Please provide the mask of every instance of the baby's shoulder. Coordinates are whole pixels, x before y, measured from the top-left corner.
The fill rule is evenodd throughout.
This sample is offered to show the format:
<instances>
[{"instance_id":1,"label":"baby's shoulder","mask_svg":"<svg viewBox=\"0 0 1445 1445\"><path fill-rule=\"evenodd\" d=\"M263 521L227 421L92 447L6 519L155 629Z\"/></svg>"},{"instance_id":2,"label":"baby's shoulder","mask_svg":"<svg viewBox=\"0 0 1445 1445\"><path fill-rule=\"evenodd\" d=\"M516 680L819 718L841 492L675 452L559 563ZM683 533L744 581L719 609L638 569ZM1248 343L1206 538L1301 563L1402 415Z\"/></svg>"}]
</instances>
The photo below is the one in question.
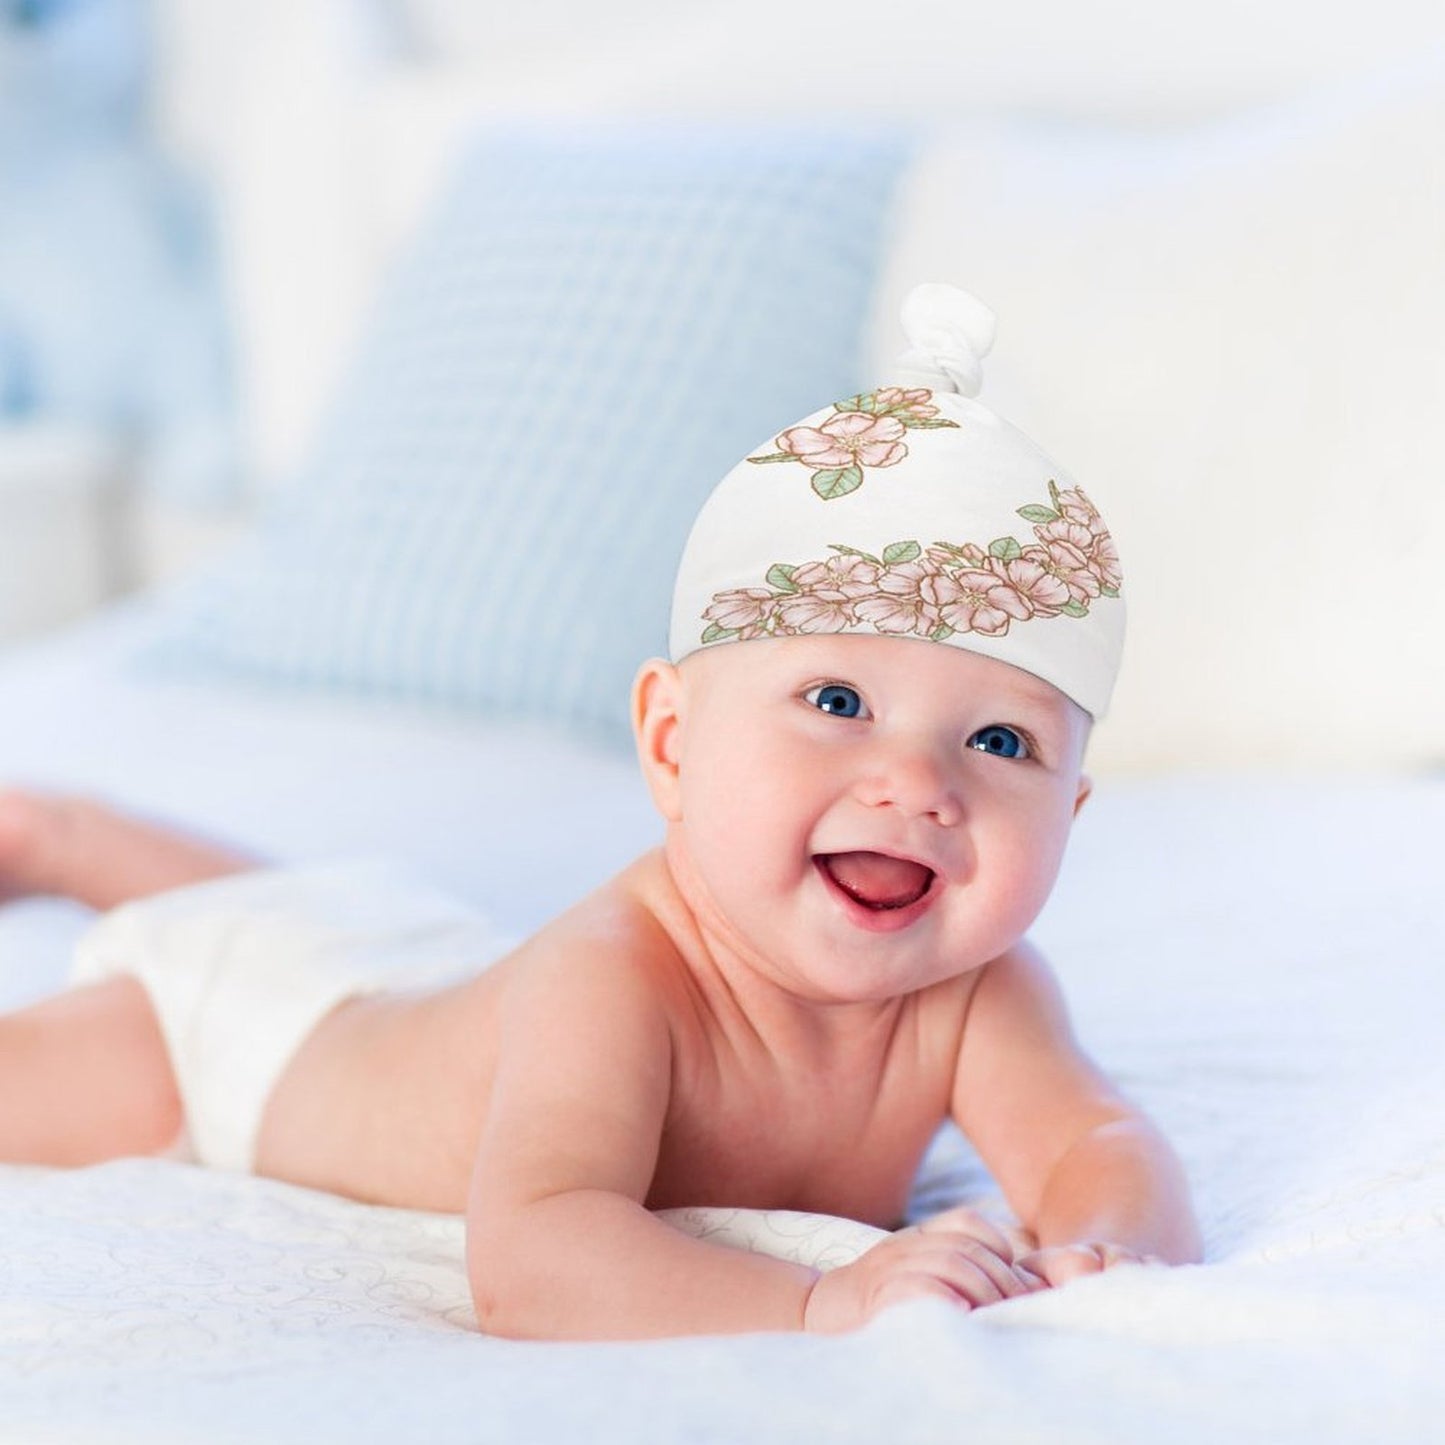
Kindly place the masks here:
<instances>
[{"instance_id":1,"label":"baby's shoulder","mask_svg":"<svg viewBox=\"0 0 1445 1445\"><path fill-rule=\"evenodd\" d=\"M679 952L672 934L654 905L646 886L645 858L580 900L535 933L517 952L514 971L522 978L560 981L571 987L585 987L589 981L615 988L656 988L675 973Z\"/></svg>"},{"instance_id":2,"label":"baby's shoulder","mask_svg":"<svg viewBox=\"0 0 1445 1445\"><path fill-rule=\"evenodd\" d=\"M963 1043L998 1038L1006 1043L1013 1035L1026 1036L1067 1027L1066 1009L1057 977L1040 949L1024 938L976 972L966 1000Z\"/></svg>"}]
</instances>

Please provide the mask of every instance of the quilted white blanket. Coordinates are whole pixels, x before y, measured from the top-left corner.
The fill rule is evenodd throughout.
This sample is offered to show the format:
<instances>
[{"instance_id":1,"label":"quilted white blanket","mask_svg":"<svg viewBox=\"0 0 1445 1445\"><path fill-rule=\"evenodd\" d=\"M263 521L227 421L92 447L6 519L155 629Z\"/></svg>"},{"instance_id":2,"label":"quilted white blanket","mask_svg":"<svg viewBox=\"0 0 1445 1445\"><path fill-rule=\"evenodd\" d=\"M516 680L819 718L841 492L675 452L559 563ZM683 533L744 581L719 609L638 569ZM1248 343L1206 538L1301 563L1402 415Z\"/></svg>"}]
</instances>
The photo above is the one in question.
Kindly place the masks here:
<instances>
[{"instance_id":1,"label":"quilted white blanket","mask_svg":"<svg viewBox=\"0 0 1445 1445\"><path fill-rule=\"evenodd\" d=\"M930 1303L900 1308L849 1338L762 1336L631 1345L531 1345L483 1338L471 1323L457 1219L370 1208L279 1184L144 1160L71 1173L0 1168L0 1439L34 1441L781 1441L1421 1441L1445 1437L1445 1383L1436 1365L1445 1328L1445 1063L1439 1040L1445 947L1439 840L1445 833L1445 779L1259 779L1241 775L1102 786L1081 820L1063 882L1037 933L1060 969L1085 1041L1176 1140L1193 1177L1207 1238L1207 1263L1191 1269L1120 1271L967 1316ZM630 854L652 827L625 764L553 742L399 716L132 682L113 665L113 640L99 634L0 667L0 756L9 775L78 781L293 857L360 845L435 866L443 881L524 926ZM19 999L59 977L76 910L32 902L0 910L0 993ZM1001 1207L961 1140L945 1136L918 1187L921 1211L964 1197ZM796 1257L838 1259L867 1244L868 1232L778 1215L747 1224Z\"/></svg>"}]
</instances>

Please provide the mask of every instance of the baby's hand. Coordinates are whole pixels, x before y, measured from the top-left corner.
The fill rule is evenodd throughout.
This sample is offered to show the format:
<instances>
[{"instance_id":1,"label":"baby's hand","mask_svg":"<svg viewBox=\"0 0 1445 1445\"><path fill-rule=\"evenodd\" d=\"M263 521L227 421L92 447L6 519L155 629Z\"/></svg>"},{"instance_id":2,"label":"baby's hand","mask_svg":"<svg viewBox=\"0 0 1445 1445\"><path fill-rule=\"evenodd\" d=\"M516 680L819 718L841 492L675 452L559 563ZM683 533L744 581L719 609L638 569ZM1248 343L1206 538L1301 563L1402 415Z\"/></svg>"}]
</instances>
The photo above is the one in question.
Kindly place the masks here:
<instances>
[{"instance_id":1,"label":"baby's hand","mask_svg":"<svg viewBox=\"0 0 1445 1445\"><path fill-rule=\"evenodd\" d=\"M1015 1262L1014 1251L1004 1234L970 1208L955 1208L893 1235L850 1264L821 1275L812 1288L804 1310L804 1326L808 1331L833 1333L853 1329L888 1307L914 1299L940 1298L969 1310L1044 1288L1045 1280Z\"/></svg>"},{"instance_id":2,"label":"baby's hand","mask_svg":"<svg viewBox=\"0 0 1445 1445\"><path fill-rule=\"evenodd\" d=\"M1059 1287L1077 1278L1120 1266L1133 1265L1160 1265L1165 1262L1156 1256L1142 1254L1127 1247L1105 1241L1087 1241L1035 1249L1018 1257L1016 1267L1041 1278L1050 1287Z\"/></svg>"}]
</instances>

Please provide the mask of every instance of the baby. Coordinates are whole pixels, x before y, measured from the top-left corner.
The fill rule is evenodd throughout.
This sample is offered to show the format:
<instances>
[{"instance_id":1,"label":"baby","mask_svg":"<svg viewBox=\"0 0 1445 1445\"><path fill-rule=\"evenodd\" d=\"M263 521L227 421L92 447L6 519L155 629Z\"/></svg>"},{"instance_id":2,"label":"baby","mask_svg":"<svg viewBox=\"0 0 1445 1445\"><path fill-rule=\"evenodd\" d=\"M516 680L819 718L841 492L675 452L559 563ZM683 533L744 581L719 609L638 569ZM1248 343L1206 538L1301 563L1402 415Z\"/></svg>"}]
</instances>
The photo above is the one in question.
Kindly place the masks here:
<instances>
[{"instance_id":1,"label":"baby","mask_svg":"<svg viewBox=\"0 0 1445 1445\"><path fill-rule=\"evenodd\" d=\"M483 1330L523 1338L595 1338L774 1329L849 1330L888 1306L925 1296L977 1308L1122 1263L1195 1261L1201 1248L1182 1171L1167 1142L1078 1048L1050 968L1023 937L1050 893L1074 816L1090 791L1081 769L1091 721L1107 706L1123 637L1118 558L1095 508L1030 441L972 400L993 317L964 292L922 286L904 304L910 345L895 384L839 402L786 431L727 475L699 514L676 579L670 661L647 661L634 683L633 718L641 769L666 829L663 843L525 942L509 947L463 907L373 867L274 871L85 803L11 794L0 811L0 866L13 889L47 889L110 908L81 943L73 989L0 1021L0 1158L62 1165L164 1151L388 1205L465 1213L470 1286ZM694 1204L815 1211L896 1227L926 1146L950 1116L970 1139L1021 1223L1007 1231L962 1208L893 1234L852 1263L823 1272L686 1236L654 1212Z\"/></svg>"}]
</instances>

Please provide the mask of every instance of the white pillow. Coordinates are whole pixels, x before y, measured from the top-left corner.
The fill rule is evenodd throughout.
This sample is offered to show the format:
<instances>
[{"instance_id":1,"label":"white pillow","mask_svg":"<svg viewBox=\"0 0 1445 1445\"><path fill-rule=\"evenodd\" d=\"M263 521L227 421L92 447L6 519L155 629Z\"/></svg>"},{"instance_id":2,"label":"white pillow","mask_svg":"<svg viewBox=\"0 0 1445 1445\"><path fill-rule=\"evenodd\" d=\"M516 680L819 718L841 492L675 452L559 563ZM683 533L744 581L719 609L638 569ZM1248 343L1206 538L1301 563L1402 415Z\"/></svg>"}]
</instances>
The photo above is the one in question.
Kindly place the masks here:
<instances>
[{"instance_id":1,"label":"white pillow","mask_svg":"<svg viewBox=\"0 0 1445 1445\"><path fill-rule=\"evenodd\" d=\"M1025 129L974 135L937 147L912 178L901 231L877 308L876 374L899 343L890 323L903 288L921 276L965 283L1000 314L999 342L986 367L984 399L1029 432L1094 495L1120 542L1131 632L1113 712L1096 735L1093 764L1116 769L1192 765L1427 765L1445 760L1445 614L1435 540L1445 535L1445 349L1445 70L1435 64L1362 94L1172 139L1141 141Z\"/></svg>"}]
</instances>

